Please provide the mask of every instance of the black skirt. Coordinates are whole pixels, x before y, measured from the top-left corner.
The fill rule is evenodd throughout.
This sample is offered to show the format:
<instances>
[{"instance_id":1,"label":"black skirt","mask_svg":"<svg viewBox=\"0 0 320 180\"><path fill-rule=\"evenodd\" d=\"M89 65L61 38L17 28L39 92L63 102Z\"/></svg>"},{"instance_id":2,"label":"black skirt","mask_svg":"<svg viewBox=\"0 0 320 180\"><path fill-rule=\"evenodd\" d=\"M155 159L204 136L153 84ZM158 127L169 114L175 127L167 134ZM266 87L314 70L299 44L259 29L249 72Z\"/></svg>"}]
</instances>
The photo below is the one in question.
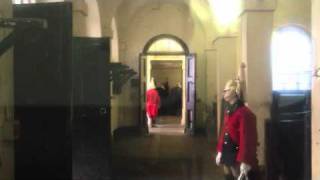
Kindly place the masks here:
<instances>
[{"instance_id":1,"label":"black skirt","mask_svg":"<svg viewBox=\"0 0 320 180\"><path fill-rule=\"evenodd\" d=\"M222 155L221 160L222 158L222 163L228 166L232 166L235 165L236 161L236 157L239 149L239 146L235 143L234 143L230 137L229 133L225 133L224 136L223 147L222 151Z\"/></svg>"}]
</instances>

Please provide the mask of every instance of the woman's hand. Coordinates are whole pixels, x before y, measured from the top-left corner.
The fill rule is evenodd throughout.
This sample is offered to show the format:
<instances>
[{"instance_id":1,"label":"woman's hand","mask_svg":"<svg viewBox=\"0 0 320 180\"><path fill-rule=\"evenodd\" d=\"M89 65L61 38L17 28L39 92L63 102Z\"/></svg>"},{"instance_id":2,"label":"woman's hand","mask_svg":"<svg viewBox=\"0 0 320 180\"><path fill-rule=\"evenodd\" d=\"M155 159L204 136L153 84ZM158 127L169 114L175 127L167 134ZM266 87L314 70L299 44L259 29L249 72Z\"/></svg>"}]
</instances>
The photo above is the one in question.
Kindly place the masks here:
<instances>
[{"instance_id":1,"label":"woman's hand","mask_svg":"<svg viewBox=\"0 0 320 180\"><path fill-rule=\"evenodd\" d=\"M222 154L221 152L218 152L216 156L216 164L219 166L221 164L221 160Z\"/></svg>"}]
</instances>

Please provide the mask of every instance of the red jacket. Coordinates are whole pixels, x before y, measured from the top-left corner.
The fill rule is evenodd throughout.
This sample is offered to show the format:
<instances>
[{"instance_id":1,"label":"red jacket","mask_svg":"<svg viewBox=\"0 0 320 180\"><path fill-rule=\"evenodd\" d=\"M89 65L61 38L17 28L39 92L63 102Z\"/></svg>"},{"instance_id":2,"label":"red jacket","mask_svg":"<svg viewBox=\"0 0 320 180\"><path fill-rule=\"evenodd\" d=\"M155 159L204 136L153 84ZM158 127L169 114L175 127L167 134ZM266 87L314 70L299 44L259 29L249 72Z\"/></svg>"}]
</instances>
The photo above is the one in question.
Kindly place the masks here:
<instances>
[{"instance_id":1,"label":"red jacket","mask_svg":"<svg viewBox=\"0 0 320 180\"><path fill-rule=\"evenodd\" d=\"M222 129L221 134L218 141L217 148L217 152L222 152L223 144L223 138L225 133L228 132L231 138L235 143L239 145L239 149L237 154L236 161L240 163L243 162L250 165L255 169L258 165L257 154L256 154L258 142L257 141L256 117L256 116L244 105L237 108L233 113L229 115L225 112L224 119L224 125Z\"/></svg>"},{"instance_id":2,"label":"red jacket","mask_svg":"<svg viewBox=\"0 0 320 180\"><path fill-rule=\"evenodd\" d=\"M155 118L158 114L158 109L160 102L160 98L156 89L149 89L146 93L146 110L147 114L151 117L149 118Z\"/></svg>"}]
</instances>

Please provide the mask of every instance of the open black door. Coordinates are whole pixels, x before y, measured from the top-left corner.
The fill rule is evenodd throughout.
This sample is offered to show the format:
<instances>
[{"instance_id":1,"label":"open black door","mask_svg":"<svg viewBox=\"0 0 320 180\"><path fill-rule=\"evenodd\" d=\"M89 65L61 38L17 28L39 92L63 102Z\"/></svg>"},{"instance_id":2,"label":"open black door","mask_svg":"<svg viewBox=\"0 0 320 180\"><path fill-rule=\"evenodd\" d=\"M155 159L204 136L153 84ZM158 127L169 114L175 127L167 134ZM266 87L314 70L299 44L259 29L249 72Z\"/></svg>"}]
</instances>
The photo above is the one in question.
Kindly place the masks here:
<instances>
[{"instance_id":1,"label":"open black door","mask_svg":"<svg viewBox=\"0 0 320 180\"><path fill-rule=\"evenodd\" d=\"M73 39L73 79L74 115L72 125L72 139L73 149L72 153L73 163L73 179L76 180L84 179L93 180L104 180L111 179L110 173L110 146L111 142L110 121L110 99L109 72L108 68L109 56L109 39L105 38L93 38L77 37Z\"/></svg>"},{"instance_id":2,"label":"open black door","mask_svg":"<svg viewBox=\"0 0 320 180\"><path fill-rule=\"evenodd\" d=\"M146 93L145 95L147 85L146 80L146 60L147 56L143 54L140 54L139 57L139 75L140 83L139 88L140 96L140 101L139 105L140 107L139 120L139 124L138 125L140 130L143 131L147 131L146 114L145 105L146 97L145 99Z\"/></svg>"},{"instance_id":3,"label":"open black door","mask_svg":"<svg viewBox=\"0 0 320 180\"><path fill-rule=\"evenodd\" d=\"M71 57L72 49L71 45L72 35L72 8L71 3L51 3L47 4L26 4L14 6L14 18L39 18L47 21L48 29L29 28L18 34L14 48L14 81L15 119L20 123L20 127L15 145L15 179L20 180L33 179L62 180L71 179L71 134L70 130L71 122Z\"/></svg>"},{"instance_id":4,"label":"open black door","mask_svg":"<svg viewBox=\"0 0 320 180\"><path fill-rule=\"evenodd\" d=\"M186 133L190 134L194 134L195 122L195 100L196 96L195 87L195 54L191 54L186 56L186 71L185 69L186 77L186 84L185 82L186 88L186 130L185 128Z\"/></svg>"}]
</instances>

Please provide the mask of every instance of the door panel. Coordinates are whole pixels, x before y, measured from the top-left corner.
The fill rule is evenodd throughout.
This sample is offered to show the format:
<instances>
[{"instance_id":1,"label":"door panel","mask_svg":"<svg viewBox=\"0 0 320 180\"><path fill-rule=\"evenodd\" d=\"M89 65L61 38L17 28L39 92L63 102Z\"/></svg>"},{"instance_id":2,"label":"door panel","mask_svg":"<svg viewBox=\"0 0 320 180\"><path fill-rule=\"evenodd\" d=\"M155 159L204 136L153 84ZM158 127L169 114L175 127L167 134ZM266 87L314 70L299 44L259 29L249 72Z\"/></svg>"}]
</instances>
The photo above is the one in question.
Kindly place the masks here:
<instances>
[{"instance_id":1,"label":"door panel","mask_svg":"<svg viewBox=\"0 0 320 180\"><path fill-rule=\"evenodd\" d=\"M187 56L186 57L186 102L186 132L192 134L194 133L195 121L195 99L196 95L195 88L195 54L191 54Z\"/></svg>"},{"instance_id":2,"label":"door panel","mask_svg":"<svg viewBox=\"0 0 320 180\"><path fill-rule=\"evenodd\" d=\"M110 179L110 165L110 146L111 142L110 121L110 100L109 71L108 67L109 59L109 39L105 38L90 38L78 37L73 39L73 91L74 113L72 132L73 148L72 152L73 164L73 179L77 180L80 179Z\"/></svg>"},{"instance_id":3,"label":"door panel","mask_svg":"<svg viewBox=\"0 0 320 180\"><path fill-rule=\"evenodd\" d=\"M48 29L41 29L29 28L18 33L14 49L14 81L15 119L20 122L20 135L15 144L15 180L36 179L46 179L50 180L71 179L71 141L70 137L71 109L71 49L72 27L72 10L71 3L51 3L49 4L27 4L14 6L14 17L25 18L39 18L47 20Z\"/></svg>"},{"instance_id":4,"label":"door panel","mask_svg":"<svg viewBox=\"0 0 320 180\"><path fill-rule=\"evenodd\" d=\"M147 56L142 54L140 54L139 59L139 68L140 88L140 111L139 126L141 130L147 130L146 124L146 120L145 101L145 93L147 85L146 82L146 60Z\"/></svg>"}]
</instances>

